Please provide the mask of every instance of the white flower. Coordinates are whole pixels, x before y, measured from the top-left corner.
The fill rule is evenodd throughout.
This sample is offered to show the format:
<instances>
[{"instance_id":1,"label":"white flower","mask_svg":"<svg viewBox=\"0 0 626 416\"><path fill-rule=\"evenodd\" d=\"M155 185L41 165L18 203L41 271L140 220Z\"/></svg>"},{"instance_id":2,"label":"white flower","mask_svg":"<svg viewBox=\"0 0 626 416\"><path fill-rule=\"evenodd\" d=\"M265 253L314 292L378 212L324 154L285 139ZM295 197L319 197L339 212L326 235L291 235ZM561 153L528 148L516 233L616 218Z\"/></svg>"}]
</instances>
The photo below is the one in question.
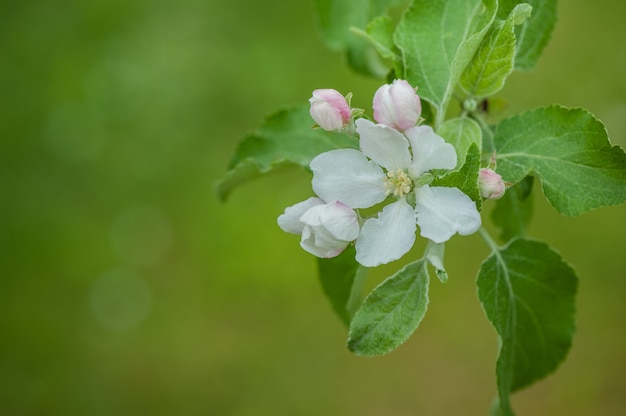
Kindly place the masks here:
<instances>
[{"instance_id":1,"label":"white flower","mask_svg":"<svg viewBox=\"0 0 626 416\"><path fill-rule=\"evenodd\" d=\"M285 209L285 213L278 217L278 224L284 231L301 235L301 247L308 252L319 257L328 258L337 256L346 248L348 244L356 239L359 233L359 224L357 215L351 208L340 202L326 203L318 198L310 198Z\"/></svg>"},{"instance_id":2,"label":"white flower","mask_svg":"<svg viewBox=\"0 0 626 416\"><path fill-rule=\"evenodd\" d=\"M357 261L366 267L372 267L398 259L411 249L415 239L416 223L420 228L420 234L436 243L445 242L456 233L463 235L471 234L479 228L481 221L475 202L457 188L428 186L433 176L428 172L434 169L454 169L457 161L454 147L447 143L428 126L414 126L402 133L390 127L359 118L356 122L361 151L350 149L340 149L322 153L312 160L310 166L314 175L312 183L314 192L324 200L341 202L351 208L369 208L381 202L392 194L397 200L385 206L376 218L370 218L363 225L356 241Z\"/></svg>"}]
</instances>

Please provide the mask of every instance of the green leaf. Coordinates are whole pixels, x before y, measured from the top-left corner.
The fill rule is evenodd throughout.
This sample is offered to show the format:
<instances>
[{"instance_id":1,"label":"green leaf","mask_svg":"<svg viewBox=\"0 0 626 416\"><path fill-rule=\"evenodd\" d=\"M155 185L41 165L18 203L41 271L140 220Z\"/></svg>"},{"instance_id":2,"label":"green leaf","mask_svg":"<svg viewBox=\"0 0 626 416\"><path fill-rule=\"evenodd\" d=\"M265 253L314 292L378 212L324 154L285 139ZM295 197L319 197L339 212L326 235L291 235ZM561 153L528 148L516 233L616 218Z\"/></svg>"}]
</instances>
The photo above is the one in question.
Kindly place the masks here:
<instances>
[{"instance_id":1,"label":"green leaf","mask_svg":"<svg viewBox=\"0 0 626 416\"><path fill-rule=\"evenodd\" d=\"M496 200L496 204L491 213L491 217L495 225L500 228L500 239L506 242L516 237L525 236L527 228L533 215L533 199L529 198L534 180L533 176L527 176L520 182L514 186L507 189L504 195L501 199Z\"/></svg>"},{"instance_id":2,"label":"green leaf","mask_svg":"<svg viewBox=\"0 0 626 416\"><path fill-rule=\"evenodd\" d=\"M526 23L515 28L516 38L517 38L515 64L515 69L520 70L529 70L533 68L538 60L544 48L550 39L557 17L557 0L524 0L533 7L532 15ZM519 2L515 0L499 0L498 18L504 19Z\"/></svg>"},{"instance_id":3,"label":"green leaf","mask_svg":"<svg viewBox=\"0 0 626 416\"><path fill-rule=\"evenodd\" d=\"M394 24L392 20L389 16L383 15L375 18L366 26L366 34L372 44L383 58L395 60L399 60L399 51L393 42Z\"/></svg>"},{"instance_id":4,"label":"green leaf","mask_svg":"<svg viewBox=\"0 0 626 416\"><path fill-rule=\"evenodd\" d=\"M426 266L426 260L419 260L407 265L401 270L384 281L369 294L361 307L355 314L350 326L348 345L349 349L359 355L368 356L382 355L390 352L406 341L420 323L426 311L428 302L428 288L429 278Z\"/></svg>"},{"instance_id":5,"label":"green leaf","mask_svg":"<svg viewBox=\"0 0 626 416\"><path fill-rule=\"evenodd\" d=\"M603 124L591 114L584 109L570 109L559 106L551 106L523 113L501 121L495 131L494 142L497 150L498 171L505 181L516 183L531 173L540 178L545 196L557 211L565 215L578 215L589 210L599 207L619 204L626 201L626 153L618 146L612 146L609 141Z\"/></svg>"},{"instance_id":6,"label":"green leaf","mask_svg":"<svg viewBox=\"0 0 626 416\"><path fill-rule=\"evenodd\" d=\"M356 138L342 133L328 132L318 128L312 129L314 123L309 114L309 105L296 107L279 111L269 116L259 130L244 137L240 142L229 164L229 170L224 178L217 183L217 193L221 200L225 200L230 192L239 185L283 166L291 164L308 167L310 160L320 153L339 148L358 148L358 142Z\"/></svg>"},{"instance_id":7,"label":"green leaf","mask_svg":"<svg viewBox=\"0 0 626 416\"><path fill-rule=\"evenodd\" d=\"M334 311L345 325L349 326L352 316L360 303L362 290L366 275L367 269L359 265L355 259L356 252L354 246L349 246L339 256L328 259L318 259L318 265L319 277L325 294L330 301Z\"/></svg>"},{"instance_id":8,"label":"green leaf","mask_svg":"<svg viewBox=\"0 0 626 416\"><path fill-rule=\"evenodd\" d=\"M383 14L390 7L405 1L403 0L315 0L315 13L319 29L326 44L330 49L345 51L349 63L352 68L361 73L379 78L383 78L389 70L381 61L374 48L366 40L352 32L353 28L364 30L369 22L375 17Z\"/></svg>"},{"instance_id":9,"label":"green leaf","mask_svg":"<svg viewBox=\"0 0 626 416\"><path fill-rule=\"evenodd\" d=\"M497 4L495 0L416 0L402 18L395 32L395 42L401 51L403 57L404 77L412 85L419 86L419 96L435 105L441 114L439 118L442 122L448 101L455 88L461 74L470 61L495 18Z\"/></svg>"},{"instance_id":10,"label":"green leaf","mask_svg":"<svg viewBox=\"0 0 626 416\"><path fill-rule=\"evenodd\" d=\"M478 177L480 166L481 155L476 143L472 143L467 154L465 165L459 171L455 171L436 179L432 182L432 186L437 186L456 187L471 198L476 204L478 210L481 211L482 200L478 185Z\"/></svg>"},{"instance_id":11,"label":"green leaf","mask_svg":"<svg viewBox=\"0 0 626 416\"><path fill-rule=\"evenodd\" d=\"M522 239L512 240L508 246L498 249L483 262L477 280L479 299L488 318L499 334L501 344L496 369L500 406L503 415L512 415L509 398L509 394L530 384L554 371L567 355L575 330L575 296L577 289L577 278L571 267L562 260L561 256L544 243Z\"/></svg>"},{"instance_id":12,"label":"green leaf","mask_svg":"<svg viewBox=\"0 0 626 416\"><path fill-rule=\"evenodd\" d=\"M454 146L457 156L457 164L455 169L458 169L465 164L466 156L470 146L473 142L478 148L480 153L482 142L482 132L480 127L476 121L467 117L463 116L447 120L437 130L437 134L444 138L446 142Z\"/></svg>"},{"instance_id":13,"label":"green leaf","mask_svg":"<svg viewBox=\"0 0 626 416\"><path fill-rule=\"evenodd\" d=\"M516 40L514 30L514 26L523 22L530 13L528 3L522 3L513 9L506 20L498 20L491 28L472 59L460 78L459 84L465 93L473 97L482 98L490 96L498 92L504 85L506 79L513 70Z\"/></svg>"}]
</instances>

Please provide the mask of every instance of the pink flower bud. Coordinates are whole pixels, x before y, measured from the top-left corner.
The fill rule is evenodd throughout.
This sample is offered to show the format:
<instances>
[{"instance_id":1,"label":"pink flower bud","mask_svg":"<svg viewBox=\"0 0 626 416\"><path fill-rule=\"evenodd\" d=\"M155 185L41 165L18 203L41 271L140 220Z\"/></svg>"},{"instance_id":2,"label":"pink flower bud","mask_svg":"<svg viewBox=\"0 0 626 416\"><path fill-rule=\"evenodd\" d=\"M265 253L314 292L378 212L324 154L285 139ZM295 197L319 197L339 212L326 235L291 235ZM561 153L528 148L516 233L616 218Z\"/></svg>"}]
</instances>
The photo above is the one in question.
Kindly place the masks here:
<instances>
[{"instance_id":1,"label":"pink flower bud","mask_svg":"<svg viewBox=\"0 0 626 416\"><path fill-rule=\"evenodd\" d=\"M501 176L491 169L487 168L480 169L478 181L480 192L481 197L488 199L497 199L501 198L504 194L505 190L505 184L503 181Z\"/></svg>"},{"instance_id":2,"label":"pink flower bud","mask_svg":"<svg viewBox=\"0 0 626 416\"><path fill-rule=\"evenodd\" d=\"M392 84L383 85L376 91L373 101L374 118L378 123L383 124L401 131L406 130L416 125L419 120L421 113L421 104L420 99L415 90L406 80L394 80Z\"/></svg>"},{"instance_id":3,"label":"pink flower bud","mask_svg":"<svg viewBox=\"0 0 626 416\"><path fill-rule=\"evenodd\" d=\"M309 99L310 105L310 114L314 121L323 129L328 131L341 129L349 123L351 114L350 107L345 97L337 91L333 89L318 89L313 91L313 96Z\"/></svg>"}]
</instances>

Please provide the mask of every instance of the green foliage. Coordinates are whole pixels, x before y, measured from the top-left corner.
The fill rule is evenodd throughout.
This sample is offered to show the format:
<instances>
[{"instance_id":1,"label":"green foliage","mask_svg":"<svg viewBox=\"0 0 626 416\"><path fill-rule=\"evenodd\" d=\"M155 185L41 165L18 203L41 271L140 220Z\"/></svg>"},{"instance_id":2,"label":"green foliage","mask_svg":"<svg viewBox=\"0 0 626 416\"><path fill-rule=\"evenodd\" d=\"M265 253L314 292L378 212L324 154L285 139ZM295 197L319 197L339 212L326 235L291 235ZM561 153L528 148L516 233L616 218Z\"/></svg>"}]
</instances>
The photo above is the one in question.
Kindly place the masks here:
<instances>
[{"instance_id":1,"label":"green foliage","mask_svg":"<svg viewBox=\"0 0 626 416\"><path fill-rule=\"evenodd\" d=\"M236 186L283 166L293 164L308 168L309 162L317 155L323 152L337 148L359 147L355 138L341 133L326 131L312 128L314 123L309 114L309 107L304 105L279 111L268 117L260 129L244 137L240 142L229 164L229 170L226 176L217 183L217 191L220 199L225 200L229 194Z\"/></svg>"},{"instance_id":2,"label":"green foliage","mask_svg":"<svg viewBox=\"0 0 626 416\"><path fill-rule=\"evenodd\" d=\"M318 259L318 271L320 281L325 294L331 303L334 311L346 326L349 326L352 315L360 303L362 287L366 276L366 269L358 264L355 259L355 250L353 246L349 246L343 253L336 257L328 259Z\"/></svg>"},{"instance_id":3,"label":"green foliage","mask_svg":"<svg viewBox=\"0 0 626 416\"><path fill-rule=\"evenodd\" d=\"M457 156L457 165L455 169L459 168L465 164L467 154L471 145L474 144L477 146L479 153L482 145L482 133L480 127L476 121L466 116L462 116L447 120L437 130L437 134L444 138L446 142L454 146Z\"/></svg>"},{"instance_id":4,"label":"green foliage","mask_svg":"<svg viewBox=\"0 0 626 416\"><path fill-rule=\"evenodd\" d=\"M626 200L626 154L620 147L611 145L603 124L588 112L582 109L570 109L560 106L551 106L523 113L504 120L496 128L494 140L498 153L498 170L505 180L515 183L532 173L540 178L546 198L561 214L574 216L598 207L620 204Z\"/></svg>"},{"instance_id":5,"label":"green foliage","mask_svg":"<svg viewBox=\"0 0 626 416\"><path fill-rule=\"evenodd\" d=\"M348 62L353 69L364 74L380 78L384 77L387 73L386 69L379 59L373 47L364 39L352 33L354 28L364 30L371 19L384 13L390 7L403 2L402 0L315 0L315 10L319 29L327 45L332 49L344 51L348 58Z\"/></svg>"},{"instance_id":6,"label":"green foliage","mask_svg":"<svg viewBox=\"0 0 626 416\"><path fill-rule=\"evenodd\" d=\"M426 312L428 301L428 288L429 278L425 260L418 260L407 265L398 272L384 281L369 294L361 307L356 312L351 323L348 339L348 348L359 355L368 356L383 355L395 349L407 339L418 326Z\"/></svg>"},{"instance_id":7,"label":"green foliage","mask_svg":"<svg viewBox=\"0 0 626 416\"><path fill-rule=\"evenodd\" d=\"M549 40L557 18L556 7L556 0L528 0L527 3L531 5L533 10L532 15L528 20L526 24L516 27L515 32L517 40L515 62L515 69L522 70L529 70L534 67ZM516 0L499 0L499 6L498 17L504 19L519 2Z\"/></svg>"},{"instance_id":8,"label":"green foliage","mask_svg":"<svg viewBox=\"0 0 626 416\"><path fill-rule=\"evenodd\" d=\"M494 20L497 8L496 0L477 1L473 0L415 0L402 18L395 33L395 41L402 53L404 72L401 76L414 85L420 85L420 96L438 107L440 113L444 113L448 102L464 69L468 65Z\"/></svg>"},{"instance_id":9,"label":"green foliage","mask_svg":"<svg viewBox=\"0 0 626 416\"><path fill-rule=\"evenodd\" d=\"M478 147L475 143L472 143L467 153L466 161L463 167L458 171L454 171L440 178L435 179L432 184L435 186L441 186L454 187L458 188L476 202L478 208L480 211L482 201L480 196L480 192L478 186L478 172L479 172L481 156Z\"/></svg>"},{"instance_id":10,"label":"green foliage","mask_svg":"<svg viewBox=\"0 0 626 416\"><path fill-rule=\"evenodd\" d=\"M370 41L383 58L391 59L396 61L399 60L399 53L393 41L394 25L392 19L386 15L375 17L367 26L365 31Z\"/></svg>"},{"instance_id":11,"label":"green foliage","mask_svg":"<svg viewBox=\"0 0 626 416\"><path fill-rule=\"evenodd\" d=\"M518 238L503 248L494 248L494 252L482 264L477 281L479 298L488 318L500 336L501 344L496 370L501 411L503 415L512 415L509 399L509 394L552 372L565 357L571 345L575 327L575 296L577 288L577 279L571 267L562 260L561 256L543 243Z\"/></svg>"},{"instance_id":12,"label":"green foliage","mask_svg":"<svg viewBox=\"0 0 626 416\"><path fill-rule=\"evenodd\" d=\"M506 246L499 248L483 228L481 233L493 251L481 266L477 281L479 298L487 317L497 331L501 345L496 367L498 395L493 414L512 415L509 395L554 371L566 356L574 333L574 306L578 278L557 252L544 243L526 239L527 229L534 210L531 194L536 177L551 205L562 215L577 215L598 207L626 202L626 152L611 144L603 124L587 111L554 105L522 113L491 125L485 121L486 108L477 103L499 92L513 70L533 68L551 35L556 17L556 1L470 0L412 0L397 24L385 12L400 1L347 0L316 0L316 12L324 38L330 47L347 51L350 65L361 73L405 79L420 90L424 121L456 149L457 164L451 172L434 171L431 185L458 188L475 202L479 212L483 204L478 181L482 163L495 153L498 164L489 163L511 185L490 214ZM374 289L359 307L365 269L357 264L352 245L335 259L319 259L320 282L337 315L349 328L348 347L359 356L383 355L399 347L419 325L428 307L428 263L433 266L439 280L446 283L448 276L443 264L444 244L429 243L423 258L405 266ZM259 131L246 136L236 151L228 174L217 187L223 199L236 185L288 163L306 167L314 156L328 150L358 146L356 139L344 134L309 129L312 123L305 106L273 114ZM460 114L451 115L450 101L456 91L462 103Z\"/></svg>"},{"instance_id":13,"label":"green foliage","mask_svg":"<svg viewBox=\"0 0 626 416\"><path fill-rule=\"evenodd\" d=\"M525 2L516 6L511 12L506 20L498 20L491 28L459 80L460 87L470 96L481 98L493 95L502 88L507 77L513 71L516 40L513 27L523 23L530 13L530 7Z\"/></svg>"},{"instance_id":14,"label":"green foliage","mask_svg":"<svg viewBox=\"0 0 626 416\"><path fill-rule=\"evenodd\" d=\"M533 201L530 197L534 181L533 176L528 176L514 186L508 189L502 198L496 201L496 205L491 214L491 219L500 229L500 237L502 241L507 241L518 236L524 236L533 214Z\"/></svg>"}]
</instances>

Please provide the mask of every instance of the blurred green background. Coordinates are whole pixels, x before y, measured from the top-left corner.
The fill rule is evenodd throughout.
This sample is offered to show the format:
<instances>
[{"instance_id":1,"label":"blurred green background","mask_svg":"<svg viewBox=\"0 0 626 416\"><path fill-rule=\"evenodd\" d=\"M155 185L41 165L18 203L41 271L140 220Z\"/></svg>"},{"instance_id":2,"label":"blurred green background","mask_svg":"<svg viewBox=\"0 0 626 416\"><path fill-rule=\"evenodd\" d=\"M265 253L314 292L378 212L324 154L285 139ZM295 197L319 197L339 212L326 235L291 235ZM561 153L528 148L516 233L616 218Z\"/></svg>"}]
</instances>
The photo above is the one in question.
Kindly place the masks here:
<instances>
[{"instance_id":1,"label":"blurred green background","mask_svg":"<svg viewBox=\"0 0 626 416\"><path fill-rule=\"evenodd\" d=\"M0 415L484 415L495 392L496 337L475 299L475 274L488 249L478 236L453 239L447 249L448 284L432 281L430 309L422 325L407 344L387 357L368 359L352 356L345 348L346 331L332 313L316 280L314 259L299 248L296 237L281 232L274 221L284 208L311 195L309 177L295 168L239 187L225 205L216 200L213 185L223 174L239 137L261 124L264 115L284 105L306 102L314 88L332 88L354 93L354 106L368 109L379 82L354 75L343 65L341 56L326 50L317 36L310 2L243 0L110 0L1 2L0 17ZM626 413L626 226L626 206L604 208L573 219L559 216L536 192L537 212L529 235L550 242L576 269L581 279L578 306L578 332L571 354L556 374L513 397L519 415L614 415ZM626 7L623 2L570 0L560 2L560 18L550 44L533 73L515 73L500 95L510 101L508 114L551 103L586 107L605 122L613 142L626 147ZM372 272L371 286L399 267L395 264Z\"/></svg>"}]
</instances>

